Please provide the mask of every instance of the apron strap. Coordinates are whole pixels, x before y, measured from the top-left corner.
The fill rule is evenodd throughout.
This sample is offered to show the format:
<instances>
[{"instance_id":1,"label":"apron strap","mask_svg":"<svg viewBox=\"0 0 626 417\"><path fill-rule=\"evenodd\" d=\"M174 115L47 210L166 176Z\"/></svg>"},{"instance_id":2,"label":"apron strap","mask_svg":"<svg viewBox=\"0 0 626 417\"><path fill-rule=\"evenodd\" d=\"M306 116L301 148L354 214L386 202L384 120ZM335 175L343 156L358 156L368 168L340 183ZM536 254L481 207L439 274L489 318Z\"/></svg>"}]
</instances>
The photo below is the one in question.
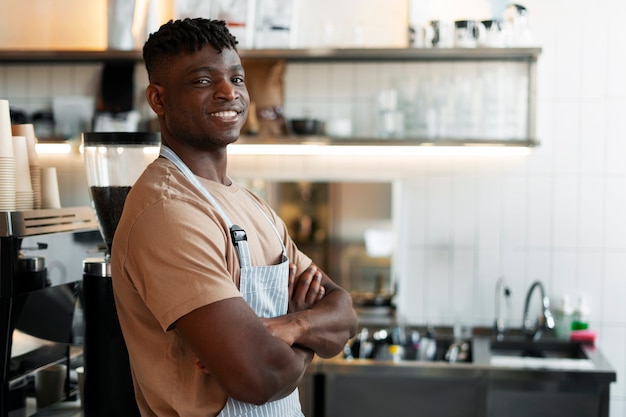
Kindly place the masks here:
<instances>
[{"instance_id":1,"label":"apron strap","mask_svg":"<svg viewBox=\"0 0 626 417\"><path fill-rule=\"evenodd\" d=\"M244 247L247 248L247 239L245 231L233 223L221 207L213 196L201 183L196 176L183 161L179 158L177 154L168 147L162 144L160 151L160 155L171 161L196 188L205 196L223 218L229 228L233 244L237 247L238 251ZM251 199L252 202L263 215L274 231L282 247L283 256L286 258L286 249L283 240L274 224L269 217L253 199ZM249 252L247 256L249 262ZM240 238L243 233L243 239Z\"/></svg>"},{"instance_id":2,"label":"apron strap","mask_svg":"<svg viewBox=\"0 0 626 417\"><path fill-rule=\"evenodd\" d=\"M162 144L160 152L160 155L171 161L184 175L189 180L193 183L196 187L209 201L219 213L227 224L230 229L233 225L233 223L220 206L212 195L208 192L195 175L181 159L168 147Z\"/></svg>"},{"instance_id":3,"label":"apron strap","mask_svg":"<svg viewBox=\"0 0 626 417\"><path fill-rule=\"evenodd\" d=\"M260 207L256 201L252 200L253 203L257 208L263 215L274 231L281 245L283 253L286 258L286 249L283 240L278 231L275 224L269 217L264 210Z\"/></svg>"}]
</instances>

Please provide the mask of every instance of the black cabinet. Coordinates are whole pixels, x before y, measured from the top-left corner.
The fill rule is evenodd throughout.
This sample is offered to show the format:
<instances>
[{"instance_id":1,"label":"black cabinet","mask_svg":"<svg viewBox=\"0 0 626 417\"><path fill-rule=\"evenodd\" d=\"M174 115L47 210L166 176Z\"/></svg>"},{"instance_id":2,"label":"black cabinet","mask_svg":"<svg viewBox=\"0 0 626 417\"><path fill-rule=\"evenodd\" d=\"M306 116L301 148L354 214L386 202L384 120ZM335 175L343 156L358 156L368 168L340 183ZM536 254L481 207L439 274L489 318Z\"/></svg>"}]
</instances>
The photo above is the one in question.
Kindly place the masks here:
<instances>
[{"instance_id":1,"label":"black cabinet","mask_svg":"<svg viewBox=\"0 0 626 417\"><path fill-rule=\"evenodd\" d=\"M461 417L552 417L556 416L609 417L610 386L616 379L616 373L597 348L585 348L585 354L594 365L588 369L581 370L546 368L528 368L490 365L489 337L476 338L472 340L472 362L466 363L405 361L395 362L336 358L318 361L310 368L307 381L300 393L308 415L313 417L374 416L412 417L419 415L430 416Z\"/></svg>"}]
</instances>

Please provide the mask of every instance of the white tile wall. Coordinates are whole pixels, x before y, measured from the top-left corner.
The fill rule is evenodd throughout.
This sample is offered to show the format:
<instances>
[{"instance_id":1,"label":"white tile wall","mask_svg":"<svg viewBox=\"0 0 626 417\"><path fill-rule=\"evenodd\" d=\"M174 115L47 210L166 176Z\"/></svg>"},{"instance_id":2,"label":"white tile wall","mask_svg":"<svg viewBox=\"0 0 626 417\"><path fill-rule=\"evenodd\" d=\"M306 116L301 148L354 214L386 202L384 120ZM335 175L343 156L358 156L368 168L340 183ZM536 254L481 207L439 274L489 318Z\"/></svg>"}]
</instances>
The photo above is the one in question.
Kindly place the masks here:
<instances>
[{"instance_id":1,"label":"white tile wall","mask_svg":"<svg viewBox=\"0 0 626 417\"><path fill-rule=\"evenodd\" d=\"M544 49L538 64L538 135L542 144L527 158L419 158L399 157L392 160L374 157L232 157L230 165L231 174L241 177L264 177L272 179L388 180L398 182L396 199L402 204L394 209L401 225L396 270L400 283L400 312L411 322L441 324L462 323L492 325L495 281L500 276L507 278L513 293L510 325L520 325L524 294L534 279L543 281L555 305L565 292L574 299L585 294L591 307L590 324L599 334L598 344L618 372L618 382L612 386L611 417L626 417L626 231L626 49L626 34L621 20L626 13L626 2L599 0L591 4L582 0L526 1L536 42ZM288 117L302 116L306 108L318 117L352 117L357 135L370 136L375 132L375 93L391 83L410 84L410 74L423 79L450 69L437 64L367 64L293 64L288 67L285 103ZM58 65L54 66L0 66L0 95L30 110L42 105L53 95L94 94L100 68L86 65ZM86 187L71 175L82 175L80 162L73 156L54 162L65 166L66 186L62 191L68 205L86 200ZM141 104L145 79L139 75L137 102ZM485 10L485 1L473 0L480 10Z\"/></svg>"}]
</instances>

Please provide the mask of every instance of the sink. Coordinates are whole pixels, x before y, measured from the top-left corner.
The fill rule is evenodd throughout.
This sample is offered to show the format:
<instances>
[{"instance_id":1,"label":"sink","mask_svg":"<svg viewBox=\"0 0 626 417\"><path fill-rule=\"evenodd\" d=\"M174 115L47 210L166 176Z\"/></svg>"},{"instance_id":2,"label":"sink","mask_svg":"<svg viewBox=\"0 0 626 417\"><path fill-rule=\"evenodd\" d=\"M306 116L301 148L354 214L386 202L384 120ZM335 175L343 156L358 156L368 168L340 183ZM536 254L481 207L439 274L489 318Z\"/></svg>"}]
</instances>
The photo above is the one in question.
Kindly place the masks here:
<instances>
[{"instance_id":1,"label":"sink","mask_svg":"<svg viewBox=\"0 0 626 417\"><path fill-rule=\"evenodd\" d=\"M548 339L535 341L524 339L507 339L500 341L491 341L490 348L492 355L499 355L523 357L545 358L588 359L580 343L563 340L552 340Z\"/></svg>"},{"instance_id":2,"label":"sink","mask_svg":"<svg viewBox=\"0 0 626 417\"><path fill-rule=\"evenodd\" d=\"M593 362L587 356L580 343L560 340L543 340L535 341L523 339L511 339L500 341L492 341L490 345L490 365L494 366L524 368L545 369L576 370L588 370L594 368Z\"/></svg>"}]
</instances>

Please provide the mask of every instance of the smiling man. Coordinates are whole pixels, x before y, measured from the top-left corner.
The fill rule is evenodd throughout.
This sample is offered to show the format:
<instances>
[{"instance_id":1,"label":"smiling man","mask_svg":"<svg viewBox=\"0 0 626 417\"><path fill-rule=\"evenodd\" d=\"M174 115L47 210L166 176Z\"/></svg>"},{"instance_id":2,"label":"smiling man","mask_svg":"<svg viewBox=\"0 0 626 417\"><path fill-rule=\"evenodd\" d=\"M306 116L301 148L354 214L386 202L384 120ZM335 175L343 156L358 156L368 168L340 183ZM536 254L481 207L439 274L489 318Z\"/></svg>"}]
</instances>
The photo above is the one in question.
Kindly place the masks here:
<instances>
[{"instance_id":1,"label":"smiling man","mask_svg":"<svg viewBox=\"0 0 626 417\"><path fill-rule=\"evenodd\" d=\"M227 174L227 145L236 141L248 115L249 97L245 83L245 74L236 45L224 22L199 18L170 21L149 37L143 52L150 81L145 95L159 122L162 139L161 157L151 164L130 190L112 247L112 278L118 314L129 353L137 402L143 416L301 416L297 387L316 353L324 358L338 354L357 328L350 297L293 244L284 223L266 203L232 181Z\"/></svg>"}]
</instances>

